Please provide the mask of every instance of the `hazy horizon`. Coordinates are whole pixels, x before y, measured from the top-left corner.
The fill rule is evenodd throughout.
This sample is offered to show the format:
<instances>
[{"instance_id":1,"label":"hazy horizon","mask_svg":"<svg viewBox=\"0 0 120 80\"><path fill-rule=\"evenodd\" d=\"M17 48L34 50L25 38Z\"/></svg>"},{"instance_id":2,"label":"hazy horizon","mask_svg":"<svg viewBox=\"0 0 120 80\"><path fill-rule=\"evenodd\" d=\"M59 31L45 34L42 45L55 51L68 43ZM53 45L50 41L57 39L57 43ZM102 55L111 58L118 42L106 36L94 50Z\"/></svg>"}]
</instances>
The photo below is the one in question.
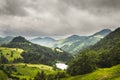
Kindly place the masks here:
<instances>
[{"instance_id":1,"label":"hazy horizon","mask_svg":"<svg viewBox=\"0 0 120 80\"><path fill-rule=\"evenodd\" d=\"M26 38L27 39L32 39L40 37L41 38L49 37L57 40L66 38L74 35L83 36L90 36L100 31L105 30L103 29L96 31L92 33L85 35L84 33L83 35L79 34L72 34L60 36L51 36L47 35L43 36L39 35L41 36L30 36L18 35L3 35L5 36L1 35L0 36L0 37L4 37L2 38L9 36L17 37L18 36L22 36ZM114 29L109 29L112 31L113 31L118 28L120 27L118 27ZM109 28L104 28L107 29Z\"/></svg>"}]
</instances>

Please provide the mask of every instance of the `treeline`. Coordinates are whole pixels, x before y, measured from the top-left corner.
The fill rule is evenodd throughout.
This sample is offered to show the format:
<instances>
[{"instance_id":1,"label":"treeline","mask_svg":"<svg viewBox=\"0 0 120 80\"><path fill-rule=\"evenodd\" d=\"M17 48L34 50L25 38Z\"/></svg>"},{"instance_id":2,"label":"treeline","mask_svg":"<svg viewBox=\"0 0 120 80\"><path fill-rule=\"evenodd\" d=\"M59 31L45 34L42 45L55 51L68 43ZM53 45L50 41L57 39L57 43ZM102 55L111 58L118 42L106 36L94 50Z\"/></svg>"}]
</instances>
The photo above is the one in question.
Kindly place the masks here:
<instances>
[{"instance_id":1,"label":"treeline","mask_svg":"<svg viewBox=\"0 0 120 80\"><path fill-rule=\"evenodd\" d=\"M103 50L101 50L100 54L93 50L86 50L80 53L80 55L71 62L70 62L69 66L67 70L68 73L72 75L76 75L89 73L97 69L98 68L100 68L111 67L115 65L120 64L120 48L116 47L109 51Z\"/></svg>"}]
</instances>

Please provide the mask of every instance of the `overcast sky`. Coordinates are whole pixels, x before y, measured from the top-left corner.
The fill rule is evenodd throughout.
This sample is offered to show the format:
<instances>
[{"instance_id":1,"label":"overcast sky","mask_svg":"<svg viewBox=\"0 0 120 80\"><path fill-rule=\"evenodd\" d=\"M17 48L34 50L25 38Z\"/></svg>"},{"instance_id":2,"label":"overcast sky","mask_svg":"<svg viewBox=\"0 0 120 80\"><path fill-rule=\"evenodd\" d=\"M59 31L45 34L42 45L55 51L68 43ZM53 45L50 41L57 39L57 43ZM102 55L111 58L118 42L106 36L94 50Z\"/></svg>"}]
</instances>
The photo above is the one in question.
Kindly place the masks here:
<instances>
[{"instance_id":1,"label":"overcast sky","mask_svg":"<svg viewBox=\"0 0 120 80\"><path fill-rule=\"evenodd\" d=\"M84 35L88 35L98 31L102 29L107 28L114 29L120 26L120 0L0 0L0 35L11 35L15 36L19 35L26 36L64 36L74 34Z\"/></svg>"}]
</instances>

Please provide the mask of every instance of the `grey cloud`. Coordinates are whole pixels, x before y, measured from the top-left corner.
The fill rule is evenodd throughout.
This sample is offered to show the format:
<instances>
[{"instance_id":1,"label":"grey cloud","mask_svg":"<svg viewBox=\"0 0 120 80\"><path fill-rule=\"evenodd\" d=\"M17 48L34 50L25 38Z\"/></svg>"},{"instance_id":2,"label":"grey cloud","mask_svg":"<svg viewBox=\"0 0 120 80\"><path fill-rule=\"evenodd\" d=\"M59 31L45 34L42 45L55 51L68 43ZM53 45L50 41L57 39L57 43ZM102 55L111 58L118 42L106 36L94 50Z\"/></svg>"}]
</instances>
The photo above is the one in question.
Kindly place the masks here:
<instances>
[{"instance_id":1,"label":"grey cloud","mask_svg":"<svg viewBox=\"0 0 120 80\"><path fill-rule=\"evenodd\" d=\"M76 7L80 9L87 10L90 12L94 13L95 14L99 14L103 15L104 13L104 15L107 14L114 13L115 12L119 12L120 7L119 3L120 5L120 0L62 0L62 1L71 6L72 6Z\"/></svg>"},{"instance_id":2,"label":"grey cloud","mask_svg":"<svg viewBox=\"0 0 120 80\"><path fill-rule=\"evenodd\" d=\"M8 15L19 16L23 16L27 15L27 13L24 9L23 3L24 4L22 1L23 0L0 0L0 6L1 4L0 9L0 15Z\"/></svg>"}]
</instances>

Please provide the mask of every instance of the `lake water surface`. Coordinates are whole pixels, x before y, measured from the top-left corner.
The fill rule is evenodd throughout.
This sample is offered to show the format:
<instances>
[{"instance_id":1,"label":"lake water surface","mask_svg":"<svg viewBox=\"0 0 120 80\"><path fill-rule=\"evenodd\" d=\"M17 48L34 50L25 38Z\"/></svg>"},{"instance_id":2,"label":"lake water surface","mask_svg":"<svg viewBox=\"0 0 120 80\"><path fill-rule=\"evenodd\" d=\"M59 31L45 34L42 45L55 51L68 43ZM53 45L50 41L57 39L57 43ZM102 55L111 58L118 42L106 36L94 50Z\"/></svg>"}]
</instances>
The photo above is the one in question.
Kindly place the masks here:
<instances>
[{"instance_id":1,"label":"lake water surface","mask_svg":"<svg viewBox=\"0 0 120 80\"><path fill-rule=\"evenodd\" d=\"M64 63L56 63L56 67L63 70L66 69L67 69L68 65L67 65Z\"/></svg>"}]
</instances>

